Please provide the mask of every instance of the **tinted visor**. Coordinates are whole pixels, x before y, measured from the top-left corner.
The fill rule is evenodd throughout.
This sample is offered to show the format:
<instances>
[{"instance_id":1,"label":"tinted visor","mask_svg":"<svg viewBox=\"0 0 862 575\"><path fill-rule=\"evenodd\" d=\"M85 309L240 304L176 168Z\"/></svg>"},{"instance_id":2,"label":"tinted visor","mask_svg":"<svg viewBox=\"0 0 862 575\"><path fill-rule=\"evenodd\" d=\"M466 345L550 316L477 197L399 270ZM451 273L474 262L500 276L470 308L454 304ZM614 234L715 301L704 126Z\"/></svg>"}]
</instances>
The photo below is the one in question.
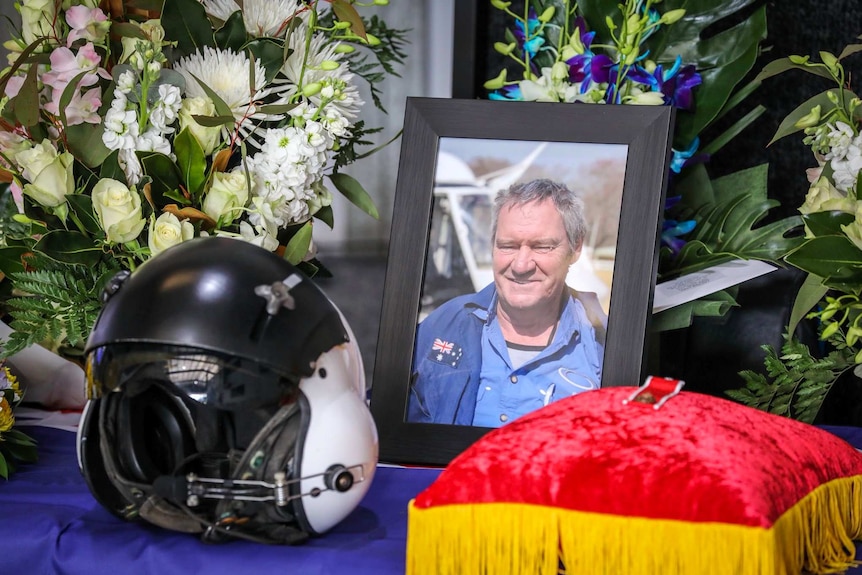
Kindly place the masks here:
<instances>
[{"instance_id":1,"label":"tinted visor","mask_svg":"<svg viewBox=\"0 0 862 575\"><path fill-rule=\"evenodd\" d=\"M293 399L298 390L299 378L286 376L256 361L212 352L196 348L156 344L127 343L108 345L96 348L88 354L86 366L88 397L92 399L122 388L132 393L153 383L161 383L204 405L226 410L250 409L280 404Z\"/></svg>"}]
</instances>

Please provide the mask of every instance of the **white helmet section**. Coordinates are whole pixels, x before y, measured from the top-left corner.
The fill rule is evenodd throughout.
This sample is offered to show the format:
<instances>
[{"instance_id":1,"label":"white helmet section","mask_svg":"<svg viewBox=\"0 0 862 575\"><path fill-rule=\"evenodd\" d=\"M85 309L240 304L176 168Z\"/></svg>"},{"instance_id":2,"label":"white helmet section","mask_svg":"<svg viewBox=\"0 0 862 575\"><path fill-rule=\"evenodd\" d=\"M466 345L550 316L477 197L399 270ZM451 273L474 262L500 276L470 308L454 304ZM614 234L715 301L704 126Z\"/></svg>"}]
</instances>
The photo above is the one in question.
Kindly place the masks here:
<instances>
[{"instance_id":1,"label":"white helmet section","mask_svg":"<svg viewBox=\"0 0 862 575\"><path fill-rule=\"evenodd\" d=\"M301 381L300 388L308 401L310 414L308 428L302 454L300 492L305 494L324 489L318 496L303 496L302 505L309 525L317 533L324 533L345 518L358 505L370 487L378 459L378 439L376 427L365 400L364 373L356 344L351 333L351 341L333 348L321 355L316 364L314 375ZM335 465L344 465L353 477L353 486L343 492L326 485L326 474ZM356 381L362 382L361 394L357 392Z\"/></svg>"}]
</instances>

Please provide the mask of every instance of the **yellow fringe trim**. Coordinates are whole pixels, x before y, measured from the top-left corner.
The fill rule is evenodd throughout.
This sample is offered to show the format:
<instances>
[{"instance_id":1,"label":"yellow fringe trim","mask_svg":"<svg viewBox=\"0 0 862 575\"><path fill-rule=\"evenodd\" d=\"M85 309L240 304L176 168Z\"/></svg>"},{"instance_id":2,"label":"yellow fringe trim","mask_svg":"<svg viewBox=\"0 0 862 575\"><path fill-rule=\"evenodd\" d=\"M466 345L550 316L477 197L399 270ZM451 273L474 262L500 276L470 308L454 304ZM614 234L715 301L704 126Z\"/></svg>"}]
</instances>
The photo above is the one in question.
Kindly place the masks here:
<instances>
[{"instance_id":1,"label":"yellow fringe trim","mask_svg":"<svg viewBox=\"0 0 862 575\"><path fill-rule=\"evenodd\" d=\"M418 509L411 500L409 507L406 575L555 575L559 573L591 575L799 575L804 570L817 574L839 573L856 564L854 539L862 537L862 476L833 480L818 487L783 514L770 529L721 523L701 523L609 515L514 503L461 504Z\"/></svg>"}]
</instances>

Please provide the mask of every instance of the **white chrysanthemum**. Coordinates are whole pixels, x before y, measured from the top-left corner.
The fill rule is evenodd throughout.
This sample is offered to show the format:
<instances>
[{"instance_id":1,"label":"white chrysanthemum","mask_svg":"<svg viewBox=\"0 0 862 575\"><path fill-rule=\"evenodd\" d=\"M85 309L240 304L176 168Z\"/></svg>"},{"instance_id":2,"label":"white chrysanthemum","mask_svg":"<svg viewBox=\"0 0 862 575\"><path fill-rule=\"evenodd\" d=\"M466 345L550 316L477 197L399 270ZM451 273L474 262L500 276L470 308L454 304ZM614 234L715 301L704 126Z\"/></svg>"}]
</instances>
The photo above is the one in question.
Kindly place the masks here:
<instances>
[{"instance_id":1,"label":"white chrysanthemum","mask_svg":"<svg viewBox=\"0 0 862 575\"><path fill-rule=\"evenodd\" d=\"M294 17L307 18L308 13L298 0L244 0L242 8L235 0L200 0L207 14L225 21L236 11L242 11L244 24L247 32L254 37L282 37L286 30L287 26Z\"/></svg>"},{"instance_id":2,"label":"white chrysanthemum","mask_svg":"<svg viewBox=\"0 0 862 575\"><path fill-rule=\"evenodd\" d=\"M291 55L286 59L281 69L284 79L277 78L274 82L281 85L277 90L283 98L287 99L297 93L301 86L317 83L321 84L321 91L308 98L316 107L334 107L346 118L356 117L363 102L359 95L358 87L353 83L354 74L349 71L348 64L342 60L342 54L335 52L338 43L328 43L327 37L321 34L315 34L309 44L307 55L304 35L292 34L288 41L288 46L292 51ZM336 62L340 65L332 70L322 70L322 64L327 61ZM330 94L329 99L323 94Z\"/></svg>"},{"instance_id":3,"label":"white chrysanthemum","mask_svg":"<svg viewBox=\"0 0 862 575\"><path fill-rule=\"evenodd\" d=\"M843 192L847 193L851 190L855 189L860 171L862 171L862 136L856 136L846 147L842 159L832 159L831 164L833 171L833 178L837 189Z\"/></svg>"},{"instance_id":4,"label":"white chrysanthemum","mask_svg":"<svg viewBox=\"0 0 862 575\"><path fill-rule=\"evenodd\" d=\"M219 96L231 110L237 122L237 126L243 137L247 137L252 129L252 120L275 120L275 116L268 115L256 111L256 103L269 95L272 89L266 87L266 72L258 60L254 64L254 85L249 87L249 71L251 63L246 54L225 50L203 47L203 53L197 52L180 60L175 67L176 71L184 76L186 83L186 95L193 97L207 97L206 93L194 77L198 79Z\"/></svg>"}]
</instances>

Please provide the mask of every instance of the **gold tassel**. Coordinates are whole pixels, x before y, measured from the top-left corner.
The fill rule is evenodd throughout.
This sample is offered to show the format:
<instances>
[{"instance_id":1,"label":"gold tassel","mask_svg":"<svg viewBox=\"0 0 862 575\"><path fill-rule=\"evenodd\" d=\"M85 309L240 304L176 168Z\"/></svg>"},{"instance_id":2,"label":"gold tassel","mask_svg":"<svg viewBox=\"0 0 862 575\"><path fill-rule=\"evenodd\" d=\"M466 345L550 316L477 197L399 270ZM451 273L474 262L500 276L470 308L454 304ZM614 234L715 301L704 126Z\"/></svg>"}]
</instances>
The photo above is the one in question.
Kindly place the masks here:
<instances>
[{"instance_id":1,"label":"gold tassel","mask_svg":"<svg viewBox=\"0 0 862 575\"><path fill-rule=\"evenodd\" d=\"M556 575L562 568L567 575L704 575L797 575L803 570L818 574L839 573L856 564L853 540L862 536L862 476L834 480L815 489L786 512L769 529L721 523L703 523L607 515L514 503L492 503L468 505L451 505L420 509L410 502L407 550L407 575L465 575L469 574Z\"/></svg>"}]
</instances>

